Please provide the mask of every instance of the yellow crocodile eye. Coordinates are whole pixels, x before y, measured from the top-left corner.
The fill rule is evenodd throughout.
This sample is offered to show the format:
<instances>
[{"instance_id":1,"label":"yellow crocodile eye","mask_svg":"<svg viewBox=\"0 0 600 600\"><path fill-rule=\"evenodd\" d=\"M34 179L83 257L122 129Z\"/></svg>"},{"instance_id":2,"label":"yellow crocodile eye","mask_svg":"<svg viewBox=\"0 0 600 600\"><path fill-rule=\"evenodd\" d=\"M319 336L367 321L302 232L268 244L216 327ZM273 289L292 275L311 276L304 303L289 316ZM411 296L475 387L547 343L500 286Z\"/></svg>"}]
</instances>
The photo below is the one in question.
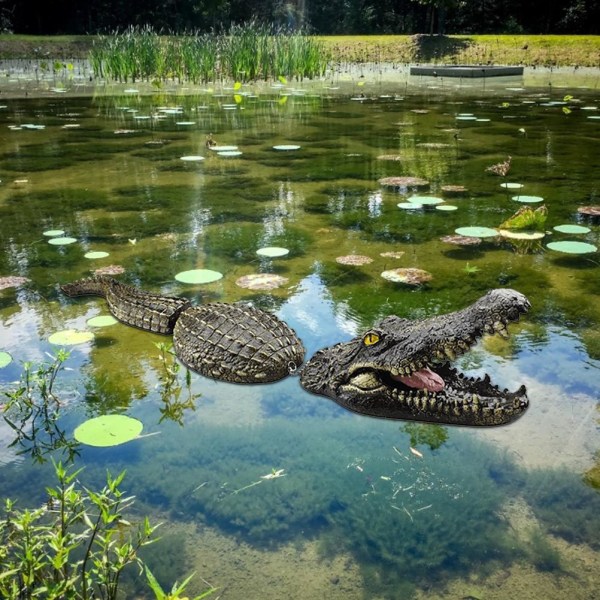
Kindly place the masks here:
<instances>
[{"instance_id":1,"label":"yellow crocodile eye","mask_svg":"<svg viewBox=\"0 0 600 600\"><path fill-rule=\"evenodd\" d=\"M363 341L366 346L374 345L374 344L378 343L380 338L378 334L373 332L369 332L364 336Z\"/></svg>"}]
</instances>

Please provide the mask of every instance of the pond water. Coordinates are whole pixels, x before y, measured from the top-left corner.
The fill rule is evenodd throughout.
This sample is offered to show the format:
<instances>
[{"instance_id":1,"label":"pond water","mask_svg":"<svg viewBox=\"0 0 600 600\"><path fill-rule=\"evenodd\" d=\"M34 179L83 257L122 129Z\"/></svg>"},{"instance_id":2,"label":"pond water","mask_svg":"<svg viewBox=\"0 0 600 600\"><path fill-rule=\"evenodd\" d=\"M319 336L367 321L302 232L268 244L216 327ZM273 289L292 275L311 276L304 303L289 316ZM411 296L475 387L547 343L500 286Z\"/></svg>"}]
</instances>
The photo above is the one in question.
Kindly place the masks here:
<instances>
[{"instance_id":1,"label":"pond water","mask_svg":"<svg viewBox=\"0 0 600 600\"><path fill-rule=\"evenodd\" d=\"M128 469L123 487L136 496L135 510L163 523L161 540L146 550L147 561L164 584L197 572L189 591L199 593L203 577L219 588L222 598L599 598L600 566L598 470L600 377L599 224L577 212L580 207L599 204L600 98L592 89L553 90L489 84L460 92L428 87L382 93L371 88L224 90L187 95L160 93L6 100L0 111L0 277L23 277L21 284L0 290L0 350L13 358L0 372L3 393L15 388L25 361L44 362L62 346L50 343L50 335L68 329L93 332L93 340L73 345L54 386L62 408L56 427L72 442L74 428L92 416L124 413L143 422L145 436L112 448L78 447L83 483L101 487L106 473ZM474 429L380 420L351 414L329 400L303 392L296 377L260 386L225 384L180 371L170 381L164 371L175 364L169 354L163 362L156 344L170 339L119 324L97 327L87 321L109 312L103 298L66 299L58 286L107 267L121 267L119 279L147 290L190 298L194 303L246 301L277 314L298 332L310 356L318 349L353 337L386 315L423 318L463 308L492 288L512 287L529 296L532 310L510 329L510 339L487 337L458 361L467 374L487 373L510 389L526 384L531 407L516 423L498 428ZM32 458L64 457L46 434L10 447L16 432L3 422L0 426L0 496L18 499L22 507L42 503L53 480L53 465ZM463 226L497 228L525 204L548 208L543 239L521 240L495 236L466 247L441 241ZM403 266L429 271L432 280L415 286L389 282L380 273ZM266 291L240 287L239 279L250 274L277 274L280 286ZM174 275L191 269L210 269L224 276L206 285L181 283ZM587 254L554 251L549 243L569 240L586 243ZM380 184L387 177L418 177L429 182L423 187ZM130 597L149 597L132 569L126 581ZM445 202L401 209L415 196L440 197ZM205 148L209 132L220 146L235 146L233 155ZM368 264L343 265L335 258L350 255L368 256ZM273 257L256 254L264 247L283 247L289 253ZM485 170L510 158L505 177ZM567 224L587 227L574 234L553 229ZM49 243L66 236L71 244Z\"/></svg>"}]
</instances>

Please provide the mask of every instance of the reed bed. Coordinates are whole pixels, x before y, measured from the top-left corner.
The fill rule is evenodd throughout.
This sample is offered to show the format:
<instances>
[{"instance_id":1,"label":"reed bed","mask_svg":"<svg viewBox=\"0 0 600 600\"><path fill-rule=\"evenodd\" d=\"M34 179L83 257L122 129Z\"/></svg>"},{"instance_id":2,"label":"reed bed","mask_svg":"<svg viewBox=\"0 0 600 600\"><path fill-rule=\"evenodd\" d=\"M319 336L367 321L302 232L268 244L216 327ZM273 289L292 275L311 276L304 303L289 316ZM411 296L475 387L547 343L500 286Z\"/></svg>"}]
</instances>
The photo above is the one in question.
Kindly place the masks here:
<instances>
[{"instance_id":1,"label":"reed bed","mask_svg":"<svg viewBox=\"0 0 600 600\"><path fill-rule=\"evenodd\" d=\"M225 32L202 33L196 32L179 35L163 35L149 27L131 27L124 31L101 37L95 42L90 53L90 61L95 77L125 82L177 80L198 83L219 80L250 81L275 79L279 77L286 77L298 80L317 77L323 75L328 64L329 56L322 42L302 32L294 32L283 29L275 29L265 24L253 22L240 25L233 25Z\"/></svg>"}]
</instances>

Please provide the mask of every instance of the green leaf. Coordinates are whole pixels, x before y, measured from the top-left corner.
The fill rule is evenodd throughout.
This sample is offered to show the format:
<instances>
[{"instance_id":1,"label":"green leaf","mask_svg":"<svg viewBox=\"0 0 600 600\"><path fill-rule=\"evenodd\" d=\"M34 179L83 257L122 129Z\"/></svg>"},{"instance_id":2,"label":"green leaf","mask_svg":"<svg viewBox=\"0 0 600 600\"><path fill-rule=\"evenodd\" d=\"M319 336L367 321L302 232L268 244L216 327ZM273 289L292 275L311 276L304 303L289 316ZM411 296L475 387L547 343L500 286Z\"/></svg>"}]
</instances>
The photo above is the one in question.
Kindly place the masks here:
<instances>
[{"instance_id":1,"label":"green leaf","mask_svg":"<svg viewBox=\"0 0 600 600\"><path fill-rule=\"evenodd\" d=\"M150 587L154 593L157 600L163 600L166 598L166 594L148 567L149 566L145 566L145 570L146 578Z\"/></svg>"}]
</instances>

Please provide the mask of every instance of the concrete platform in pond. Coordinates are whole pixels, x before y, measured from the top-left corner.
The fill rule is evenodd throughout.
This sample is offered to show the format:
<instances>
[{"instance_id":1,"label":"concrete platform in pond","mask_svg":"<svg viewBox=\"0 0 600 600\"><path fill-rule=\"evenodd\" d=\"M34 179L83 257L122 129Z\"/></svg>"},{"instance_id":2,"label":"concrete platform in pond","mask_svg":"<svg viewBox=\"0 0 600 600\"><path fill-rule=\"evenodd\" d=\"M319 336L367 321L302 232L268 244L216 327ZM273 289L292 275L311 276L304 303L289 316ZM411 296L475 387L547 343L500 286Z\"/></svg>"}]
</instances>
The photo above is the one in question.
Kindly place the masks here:
<instances>
[{"instance_id":1,"label":"concrete platform in pond","mask_svg":"<svg viewBox=\"0 0 600 600\"><path fill-rule=\"evenodd\" d=\"M473 78L523 75L523 67L519 66L500 66L466 65L452 65L446 66L442 65L440 66L414 66L410 67L410 75L416 75L436 77L454 77Z\"/></svg>"}]
</instances>

